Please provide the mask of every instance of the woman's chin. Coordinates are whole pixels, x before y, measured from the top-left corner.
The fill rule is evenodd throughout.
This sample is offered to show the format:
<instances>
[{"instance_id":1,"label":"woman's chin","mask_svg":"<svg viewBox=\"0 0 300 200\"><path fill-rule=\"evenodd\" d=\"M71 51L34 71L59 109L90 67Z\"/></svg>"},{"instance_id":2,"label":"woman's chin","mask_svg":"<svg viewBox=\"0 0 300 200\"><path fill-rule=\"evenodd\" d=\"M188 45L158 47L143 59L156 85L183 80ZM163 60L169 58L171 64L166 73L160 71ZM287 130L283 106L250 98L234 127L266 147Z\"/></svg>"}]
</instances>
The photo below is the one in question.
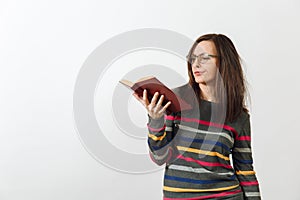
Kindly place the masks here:
<instances>
[{"instance_id":1,"label":"woman's chin","mask_svg":"<svg viewBox=\"0 0 300 200\"><path fill-rule=\"evenodd\" d=\"M195 82L199 84L205 84L205 83L204 79L197 78L196 80L195 78Z\"/></svg>"}]
</instances>

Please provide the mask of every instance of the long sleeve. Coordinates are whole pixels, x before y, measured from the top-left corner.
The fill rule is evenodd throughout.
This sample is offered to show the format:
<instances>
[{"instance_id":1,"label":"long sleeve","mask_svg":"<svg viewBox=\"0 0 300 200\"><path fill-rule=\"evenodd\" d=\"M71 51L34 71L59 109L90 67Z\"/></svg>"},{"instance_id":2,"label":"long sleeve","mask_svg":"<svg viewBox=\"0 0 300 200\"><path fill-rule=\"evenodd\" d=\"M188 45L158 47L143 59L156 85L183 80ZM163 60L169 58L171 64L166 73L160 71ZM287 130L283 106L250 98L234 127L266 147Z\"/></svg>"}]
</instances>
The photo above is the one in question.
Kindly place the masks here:
<instances>
[{"instance_id":1,"label":"long sleeve","mask_svg":"<svg viewBox=\"0 0 300 200\"><path fill-rule=\"evenodd\" d=\"M233 160L233 164L237 178L238 178L244 194L244 198L248 200L257 200L261 199L260 195L259 184L256 177L256 172L254 171L252 154L251 145L251 132L249 114L243 125L241 130L238 134L235 140L233 149L232 154Z\"/></svg>"},{"instance_id":2,"label":"long sleeve","mask_svg":"<svg viewBox=\"0 0 300 200\"><path fill-rule=\"evenodd\" d=\"M148 114L148 121L147 125L149 133L148 135L148 139L149 153L152 160L158 165L162 165L172 160L176 156L177 152L177 150L174 144L173 138L175 137L175 133L174 128L175 130L174 121L174 113L173 113L169 115L166 115L158 119L155 119L151 118Z\"/></svg>"}]
</instances>

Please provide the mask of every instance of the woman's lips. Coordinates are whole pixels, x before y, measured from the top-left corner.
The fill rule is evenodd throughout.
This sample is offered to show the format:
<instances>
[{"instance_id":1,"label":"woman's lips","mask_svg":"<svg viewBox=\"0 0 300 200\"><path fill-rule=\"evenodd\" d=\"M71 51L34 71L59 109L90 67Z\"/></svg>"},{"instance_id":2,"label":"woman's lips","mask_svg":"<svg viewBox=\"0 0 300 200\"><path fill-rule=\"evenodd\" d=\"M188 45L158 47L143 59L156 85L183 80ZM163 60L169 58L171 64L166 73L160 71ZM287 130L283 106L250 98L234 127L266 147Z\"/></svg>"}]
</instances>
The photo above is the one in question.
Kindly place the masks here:
<instances>
[{"instance_id":1,"label":"woman's lips","mask_svg":"<svg viewBox=\"0 0 300 200\"><path fill-rule=\"evenodd\" d=\"M199 76L203 74L205 71L195 71L194 74L195 75Z\"/></svg>"}]
</instances>

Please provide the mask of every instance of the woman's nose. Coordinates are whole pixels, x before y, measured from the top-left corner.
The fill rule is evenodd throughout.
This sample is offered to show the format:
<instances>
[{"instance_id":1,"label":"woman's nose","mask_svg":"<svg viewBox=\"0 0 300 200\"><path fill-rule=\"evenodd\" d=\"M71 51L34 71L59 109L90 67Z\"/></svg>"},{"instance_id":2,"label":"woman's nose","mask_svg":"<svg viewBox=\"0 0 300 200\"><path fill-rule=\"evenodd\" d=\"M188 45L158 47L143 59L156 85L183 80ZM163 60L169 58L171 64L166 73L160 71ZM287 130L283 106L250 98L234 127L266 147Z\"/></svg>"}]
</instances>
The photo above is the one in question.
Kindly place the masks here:
<instances>
[{"instance_id":1,"label":"woman's nose","mask_svg":"<svg viewBox=\"0 0 300 200\"><path fill-rule=\"evenodd\" d=\"M200 64L198 62L194 62L196 63L193 63L192 67L196 68L200 68Z\"/></svg>"}]
</instances>

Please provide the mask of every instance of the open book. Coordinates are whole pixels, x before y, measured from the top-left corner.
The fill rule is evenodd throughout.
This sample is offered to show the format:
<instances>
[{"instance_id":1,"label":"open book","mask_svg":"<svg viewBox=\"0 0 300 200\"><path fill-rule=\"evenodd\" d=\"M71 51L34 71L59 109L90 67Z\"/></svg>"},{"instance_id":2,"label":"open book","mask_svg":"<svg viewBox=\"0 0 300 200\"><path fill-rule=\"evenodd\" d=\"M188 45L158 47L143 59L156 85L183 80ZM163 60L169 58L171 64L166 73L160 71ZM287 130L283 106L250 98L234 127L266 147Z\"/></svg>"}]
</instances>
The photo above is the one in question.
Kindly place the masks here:
<instances>
[{"instance_id":1,"label":"open book","mask_svg":"<svg viewBox=\"0 0 300 200\"><path fill-rule=\"evenodd\" d=\"M177 112L185 110L189 110L192 109L191 105L177 95L170 89L157 79L156 77L152 76L148 76L140 79L136 82L134 83L128 80L123 79L119 81L121 83L135 92L141 97L143 96L143 90L146 89L149 102L150 102L155 92L159 92L160 95L164 95L164 99L163 104L164 105L169 101L171 101L171 105L167 108L167 113L173 112Z\"/></svg>"}]
</instances>

